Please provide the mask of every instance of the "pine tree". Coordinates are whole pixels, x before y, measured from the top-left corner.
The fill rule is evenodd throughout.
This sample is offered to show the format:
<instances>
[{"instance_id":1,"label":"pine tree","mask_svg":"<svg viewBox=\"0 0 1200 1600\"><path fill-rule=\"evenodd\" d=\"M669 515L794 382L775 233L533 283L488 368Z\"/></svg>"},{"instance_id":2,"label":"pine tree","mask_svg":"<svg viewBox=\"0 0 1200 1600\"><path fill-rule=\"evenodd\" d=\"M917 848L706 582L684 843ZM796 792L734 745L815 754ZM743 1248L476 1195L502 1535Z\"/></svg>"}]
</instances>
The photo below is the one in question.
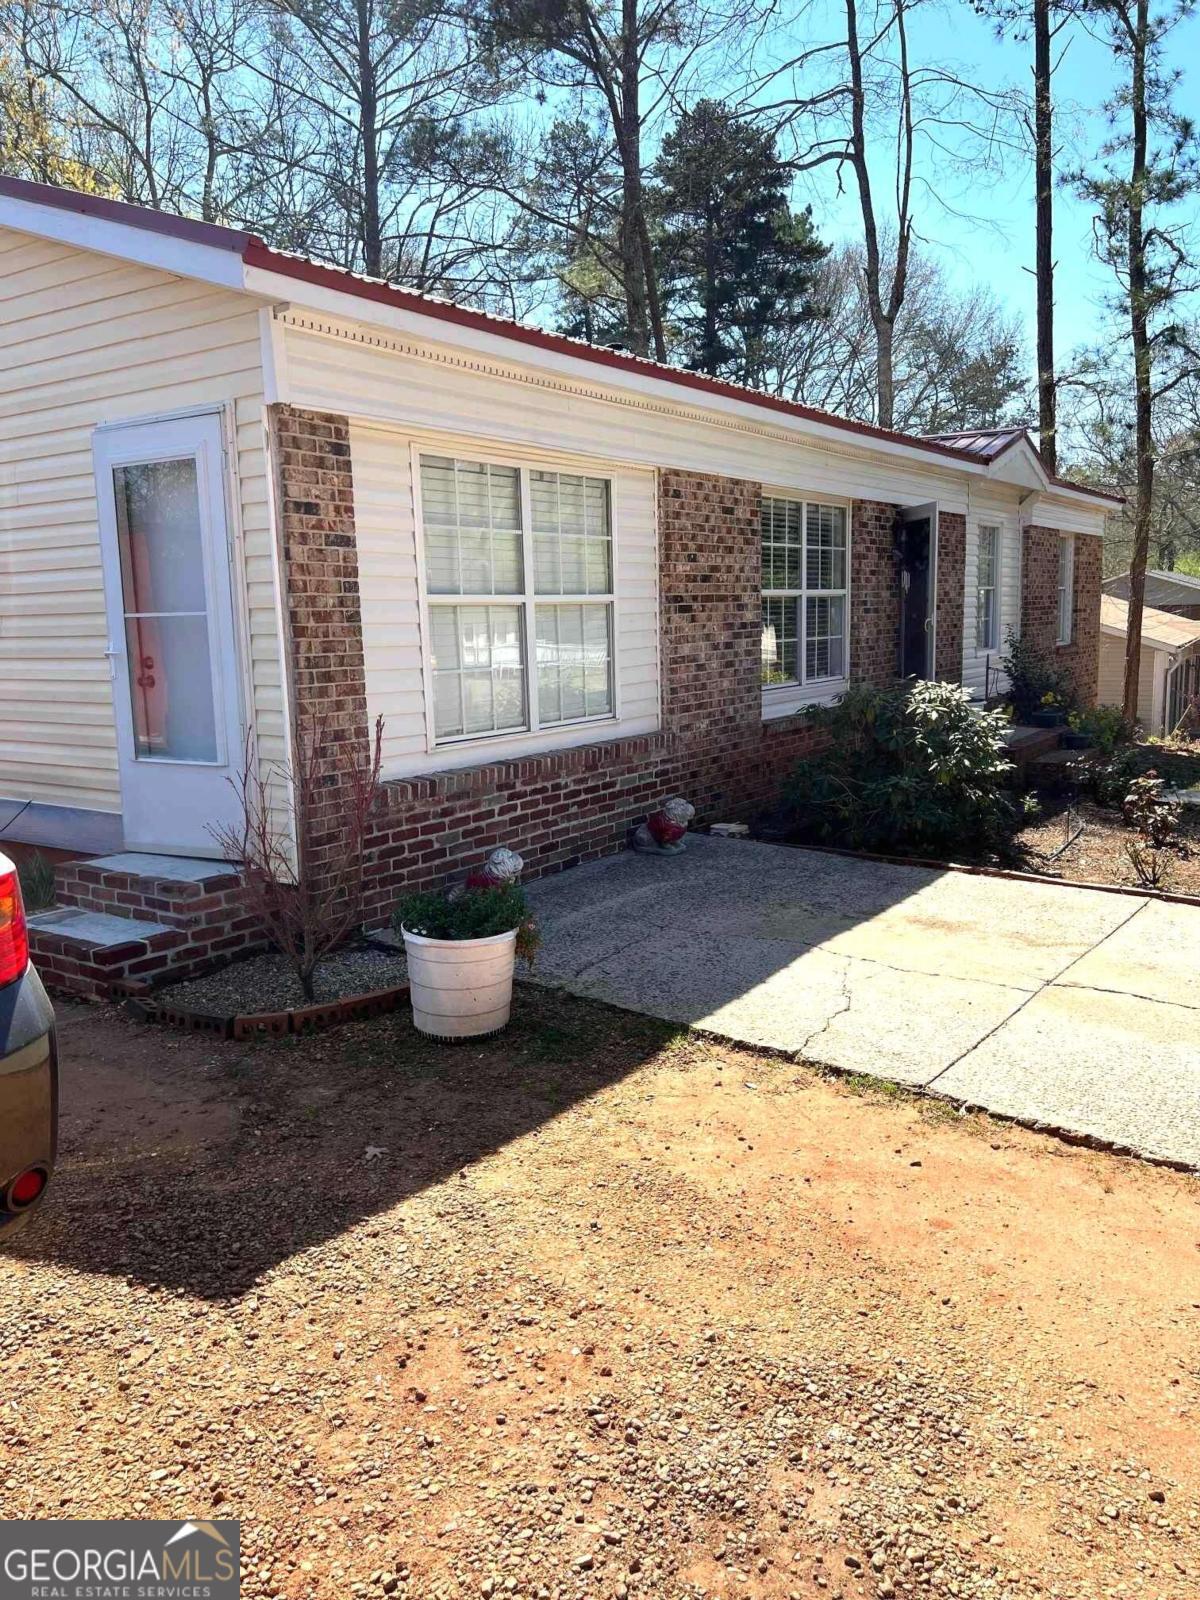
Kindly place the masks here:
<instances>
[{"instance_id":1,"label":"pine tree","mask_svg":"<svg viewBox=\"0 0 1200 1600\"><path fill-rule=\"evenodd\" d=\"M669 321L676 336L676 356L692 369L757 386L765 380L765 338L815 315L811 294L815 273L827 252L815 233L809 211L793 212L789 203L789 174L770 133L741 118L720 102L706 99L682 115L663 143L655 171L656 252Z\"/></svg>"}]
</instances>

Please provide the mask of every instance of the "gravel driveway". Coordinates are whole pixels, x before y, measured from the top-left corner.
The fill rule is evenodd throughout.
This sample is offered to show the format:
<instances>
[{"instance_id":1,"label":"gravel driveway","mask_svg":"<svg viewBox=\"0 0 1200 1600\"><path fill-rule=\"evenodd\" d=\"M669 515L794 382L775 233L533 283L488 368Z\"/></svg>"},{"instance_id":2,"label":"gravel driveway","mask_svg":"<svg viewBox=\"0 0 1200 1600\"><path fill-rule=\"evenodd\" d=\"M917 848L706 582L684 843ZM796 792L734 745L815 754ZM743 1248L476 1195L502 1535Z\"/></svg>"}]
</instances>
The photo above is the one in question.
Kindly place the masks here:
<instances>
[{"instance_id":1,"label":"gravel driveway","mask_svg":"<svg viewBox=\"0 0 1200 1600\"><path fill-rule=\"evenodd\" d=\"M636 1015L524 988L509 1033L478 1046L431 1050L398 1015L313 1038L236 1045L154 1030L106 1008L64 1008L63 1162L50 1203L0 1262L0 1514L8 1518L225 1515L242 1519L246 1597L570 1600L910 1600L1087 1600L1126 1595L1192 1600L1200 1590L1198 1179L1092 1151L699 1038Z\"/></svg>"},{"instance_id":2,"label":"gravel driveway","mask_svg":"<svg viewBox=\"0 0 1200 1600\"><path fill-rule=\"evenodd\" d=\"M747 841L727 841L699 835L678 858L615 855L530 886L544 937L538 981L751 1044L949 1096L957 1101L1168 1160L1200 1166L1200 908L1080 888L883 864Z\"/></svg>"}]
</instances>

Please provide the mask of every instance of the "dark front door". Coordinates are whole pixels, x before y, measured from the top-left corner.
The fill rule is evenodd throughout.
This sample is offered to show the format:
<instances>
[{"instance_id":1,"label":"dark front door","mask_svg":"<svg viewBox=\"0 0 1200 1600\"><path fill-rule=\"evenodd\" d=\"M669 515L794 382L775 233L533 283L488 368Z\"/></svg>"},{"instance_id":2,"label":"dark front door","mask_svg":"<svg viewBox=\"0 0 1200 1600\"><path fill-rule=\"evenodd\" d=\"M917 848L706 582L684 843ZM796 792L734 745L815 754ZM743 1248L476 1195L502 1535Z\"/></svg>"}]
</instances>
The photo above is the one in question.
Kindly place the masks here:
<instances>
[{"instance_id":1,"label":"dark front door","mask_svg":"<svg viewBox=\"0 0 1200 1600\"><path fill-rule=\"evenodd\" d=\"M932 517L919 516L902 522L900 528L900 676L926 678L931 675L932 617L931 594L932 568Z\"/></svg>"}]
</instances>

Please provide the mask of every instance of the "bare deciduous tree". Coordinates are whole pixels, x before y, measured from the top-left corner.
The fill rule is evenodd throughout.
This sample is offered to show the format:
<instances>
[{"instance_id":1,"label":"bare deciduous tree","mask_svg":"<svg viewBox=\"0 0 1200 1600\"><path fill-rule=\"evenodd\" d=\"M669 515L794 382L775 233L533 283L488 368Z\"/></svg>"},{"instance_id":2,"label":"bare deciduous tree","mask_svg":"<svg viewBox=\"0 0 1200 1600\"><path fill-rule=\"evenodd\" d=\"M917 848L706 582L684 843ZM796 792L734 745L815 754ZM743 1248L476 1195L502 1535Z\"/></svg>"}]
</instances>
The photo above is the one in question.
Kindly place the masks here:
<instances>
[{"instance_id":1,"label":"bare deciduous tree","mask_svg":"<svg viewBox=\"0 0 1200 1600\"><path fill-rule=\"evenodd\" d=\"M341 754L336 765L340 811L336 827L330 831L327 815L330 737L328 727L320 721L294 729L292 761L265 774L249 740L241 772L233 782L242 816L237 824L212 828L213 837L227 859L241 864L240 894L245 908L292 967L305 999L314 1000L314 975L320 962L362 923L364 909L366 850L369 825L379 798L383 723L378 717L367 757L356 751ZM290 795L290 812L281 810L281 793Z\"/></svg>"}]
</instances>

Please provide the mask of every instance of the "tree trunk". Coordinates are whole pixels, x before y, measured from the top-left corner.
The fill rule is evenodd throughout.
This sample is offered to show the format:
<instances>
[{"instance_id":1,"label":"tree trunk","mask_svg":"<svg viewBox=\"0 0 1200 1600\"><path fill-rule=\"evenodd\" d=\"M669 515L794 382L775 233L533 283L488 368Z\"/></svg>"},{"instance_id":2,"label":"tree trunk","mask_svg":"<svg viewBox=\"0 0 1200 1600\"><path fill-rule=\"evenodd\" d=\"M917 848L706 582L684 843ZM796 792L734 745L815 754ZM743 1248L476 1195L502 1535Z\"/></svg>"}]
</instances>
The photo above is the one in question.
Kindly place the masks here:
<instances>
[{"instance_id":1,"label":"tree trunk","mask_svg":"<svg viewBox=\"0 0 1200 1600\"><path fill-rule=\"evenodd\" d=\"M651 350L641 227L642 187L640 140L640 77L637 0L623 0L622 9L620 126L617 130L619 154L622 166L622 209L619 241L625 301L628 344L635 354L647 356Z\"/></svg>"},{"instance_id":2,"label":"tree trunk","mask_svg":"<svg viewBox=\"0 0 1200 1600\"><path fill-rule=\"evenodd\" d=\"M371 52L371 9L366 0L358 0L357 11L359 104L363 167L362 222L363 269L368 276L383 277L381 225L377 86Z\"/></svg>"},{"instance_id":3,"label":"tree trunk","mask_svg":"<svg viewBox=\"0 0 1200 1600\"><path fill-rule=\"evenodd\" d=\"M1135 407L1136 495L1130 577L1123 707L1126 718L1132 722L1137 715L1145 578L1148 557L1155 464L1153 438L1152 358L1148 324L1146 242L1143 227L1143 210L1147 170L1148 124L1146 65L1149 29L1148 0L1138 0L1132 52L1131 91L1132 140L1127 252L1131 337L1134 363Z\"/></svg>"},{"instance_id":4,"label":"tree trunk","mask_svg":"<svg viewBox=\"0 0 1200 1600\"><path fill-rule=\"evenodd\" d=\"M1034 116L1036 231L1035 263L1040 457L1047 473L1053 476L1057 470L1056 409L1056 380L1054 350L1053 182L1052 82L1050 0L1033 0L1034 47Z\"/></svg>"},{"instance_id":5,"label":"tree trunk","mask_svg":"<svg viewBox=\"0 0 1200 1600\"><path fill-rule=\"evenodd\" d=\"M873 198L867 147L865 85L856 0L845 0L851 107L850 160L856 177L863 225L866 291L876 344L876 421L884 429L895 426L894 330L905 296L911 232L910 206L913 156L913 136L910 76L905 18L905 0L893 0L899 42L901 107L898 143L896 258L886 305L882 293L882 256Z\"/></svg>"}]
</instances>

